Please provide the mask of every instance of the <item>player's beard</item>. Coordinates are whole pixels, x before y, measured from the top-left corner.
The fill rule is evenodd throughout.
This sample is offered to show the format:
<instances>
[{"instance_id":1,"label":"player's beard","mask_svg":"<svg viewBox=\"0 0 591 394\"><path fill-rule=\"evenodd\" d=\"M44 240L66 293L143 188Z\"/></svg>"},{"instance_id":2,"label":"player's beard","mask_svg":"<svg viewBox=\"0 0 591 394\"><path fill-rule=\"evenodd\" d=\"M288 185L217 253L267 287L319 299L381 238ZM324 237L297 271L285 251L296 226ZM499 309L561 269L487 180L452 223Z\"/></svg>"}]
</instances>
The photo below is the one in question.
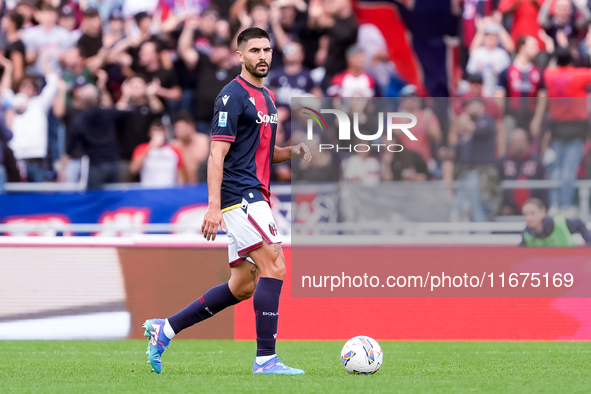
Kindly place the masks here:
<instances>
[{"instance_id":1,"label":"player's beard","mask_svg":"<svg viewBox=\"0 0 591 394\"><path fill-rule=\"evenodd\" d=\"M260 62L259 62L254 66L246 62L244 63L246 70L254 76L258 78L263 78L267 76L269 74L270 68L268 63L264 61ZM257 70L258 66L260 65L262 64L266 65L266 71L262 72Z\"/></svg>"}]
</instances>

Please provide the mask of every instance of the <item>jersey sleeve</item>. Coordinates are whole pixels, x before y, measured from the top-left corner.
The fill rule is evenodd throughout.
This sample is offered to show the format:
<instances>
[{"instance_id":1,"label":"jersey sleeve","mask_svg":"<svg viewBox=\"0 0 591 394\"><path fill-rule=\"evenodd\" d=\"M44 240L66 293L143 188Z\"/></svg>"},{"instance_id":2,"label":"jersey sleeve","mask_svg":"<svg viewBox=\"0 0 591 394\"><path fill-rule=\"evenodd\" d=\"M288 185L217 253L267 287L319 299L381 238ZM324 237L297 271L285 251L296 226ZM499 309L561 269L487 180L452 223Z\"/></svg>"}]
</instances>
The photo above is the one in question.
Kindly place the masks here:
<instances>
[{"instance_id":1,"label":"jersey sleeve","mask_svg":"<svg viewBox=\"0 0 591 394\"><path fill-rule=\"evenodd\" d=\"M136 159L145 153L149 148L149 143L145 143L141 144L135 148L132 154L132 160L134 160Z\"/></svg>"},{"instance_id":2,"label":"jersey sleeve","mask_svg":"<svg viewBox=\"0 0 591 394\"><path fill-rule=\"evenodd\" d=\"M212 124L211 139L213 141L217 141L234 142L236 138L238 124L238 120L242 114L243 108L241 97L234 93L223 90L216 99L214 106L214 115Z\"/></svg>"},{"instance_id":3,"label":"jersey sleeve","mask_svg":"<svg viewBox=\"0 0 591 394\"><path fill-rule=\"evenodd\" d=\"M178 147L171 145L169 145L173 151L174 151L177 156L177 168L179 169L183 167L184 165L183 157L182 153Z\"/></svg>"}]
</instances>

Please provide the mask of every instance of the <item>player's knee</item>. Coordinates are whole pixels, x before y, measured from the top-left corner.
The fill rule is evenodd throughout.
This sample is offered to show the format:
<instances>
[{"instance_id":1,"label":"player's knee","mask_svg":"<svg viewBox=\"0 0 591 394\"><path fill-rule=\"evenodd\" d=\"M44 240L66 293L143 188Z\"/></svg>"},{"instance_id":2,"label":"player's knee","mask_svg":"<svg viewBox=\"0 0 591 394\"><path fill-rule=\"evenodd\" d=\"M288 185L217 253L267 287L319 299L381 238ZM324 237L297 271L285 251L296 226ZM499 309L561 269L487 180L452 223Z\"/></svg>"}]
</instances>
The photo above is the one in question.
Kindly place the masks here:
<instances>
[{"instance_id":1,"label":"player's knee","mask_svg":"<svg viewBox=\"0 0 591 394\"><path fill-rule=\"evenodd\" d=\"M286 273L285 261L282 255L279 255L275 261L264 270L261 271L262 276L271 277L277 279L284 280Z\"/></svg>"},{"instance_id":2,"label":"player's knee","mask_svg":"<svg viewBox=\"0 0 591 394\"><path fill-rule=\"evenodd\" d=\"M236 287L237 288L233 291L233 295L240 301L242 301L250 298L254 295L255 286L254 282L250 281L252 282L243 283Z\"/></svg>"},{"instance_id":3,"label":"player's knee","mask_svg":"<svg viewBox=\"0 0 591 394\"><path fill-rule=\"evenodd\" d=\"M242 301L252 297L254 293L255 287L256 287L252 277L237 277L239 276L230 278L229 282L229 286L232 293L237 300Z\"/></svg>"},{"instance_id":4,"label":"player's knee","mask_svg":"<svg viewBox=\"0 0 591 394\"><path fill-rule=\"evenodd\" d=\"M285 264L280 265L282 266L276 268L276 278L281 280L285 280L284 279L286 275L286 269Z\"/></svg>"},{"instance_id":5,"label":"player's knee","mask_svg":"<svg viewBox=\"0 0 591 394\"><path fill-rule=\"evenodd\" d=\"M278 257L275 262L275 267L277 275L277 279L281 279L282 280L285 278L286 274L286 269L284 255L281 253Z\"/></svg>"}]
</instances>

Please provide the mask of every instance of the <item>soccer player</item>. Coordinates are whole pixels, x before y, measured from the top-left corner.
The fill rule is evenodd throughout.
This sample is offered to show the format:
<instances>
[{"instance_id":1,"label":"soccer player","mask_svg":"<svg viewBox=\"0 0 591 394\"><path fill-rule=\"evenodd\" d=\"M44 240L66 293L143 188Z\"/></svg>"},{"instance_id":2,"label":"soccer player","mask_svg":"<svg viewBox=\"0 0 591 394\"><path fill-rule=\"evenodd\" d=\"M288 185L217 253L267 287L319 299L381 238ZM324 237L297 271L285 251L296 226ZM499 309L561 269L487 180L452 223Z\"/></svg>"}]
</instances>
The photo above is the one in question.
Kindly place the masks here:
<instances>
[{"instance_id":1,"label":"soccer player","mask_svg":"<svg viewBox=\"0 0 591 394\"><path fill-rule=\"evenodd\" d=\"M154 372L161 373L161 356L173 337L182 330L208 318L230 306L252 297L256 316L257 352L253 368L254 374L282 374L289 375L304 374L302 370L289 367L281 362L275 352L280 294L286 269L280 238L269 204L269 179L272 164L286 161L293 157L301 157L306 164L312 157L306 144L281 148L275 146L275 136L278 120L273 94L264 86L264 78L269 74L272 52L269 36L263 29L249 28L239 34L237 55L241 65L241 74L222 89L215 101L211 148L208 161L208 182L209 204L201 227L206 240L214 240L219 227L228 233L231 277L228 282L211 289L184 309L167 319L151 319L144 322L145 336L149 338L148 357Z\"/></svg>"},{"instance_id":2,"label":"soccer player","mask_svg":"<svg viewBox=\"0 0 591 394\"><path fill-rule=\"evenodd\" d=\"M567 219L561 215L557 215L553 217L547 216L545 207L542 201L536 198L530 198L524 205L522 210L526 223L527 227L522 234L522 241L520 246L538 247L542 246L569 247L576 246L571 234L580 233L584 239L587 246L591 246L591 234L586 227L585 223L578 219Z\"/></svg>"}]
</instances>

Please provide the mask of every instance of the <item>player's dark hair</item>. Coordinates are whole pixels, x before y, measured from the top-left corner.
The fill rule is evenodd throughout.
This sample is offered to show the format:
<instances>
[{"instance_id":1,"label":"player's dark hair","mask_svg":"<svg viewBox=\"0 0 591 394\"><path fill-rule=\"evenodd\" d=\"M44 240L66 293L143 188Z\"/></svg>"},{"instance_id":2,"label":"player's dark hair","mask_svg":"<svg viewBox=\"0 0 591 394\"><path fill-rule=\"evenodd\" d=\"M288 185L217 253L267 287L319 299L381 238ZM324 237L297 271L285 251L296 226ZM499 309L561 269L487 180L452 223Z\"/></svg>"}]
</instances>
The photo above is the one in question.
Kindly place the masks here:
<instances>
[{"instance_id":1,"label":"player's dark hair","mask_svg":"<svg viewBox=\"0 0 591 394\"><path fill-rule=\"evenodd\" d=\"M252 39L265 38L270 41L270 37L266 31L262 29L256 27L252 27L244 30L238 35L237 40L237 45L240 50L246 45L248 41Z\"/></svg>"},{"instance_id":2,"label":"player's dark hair","mask_svg":"<svg viewBox=\"0 0 591 394\"><path fill-rule=\"evenodd\" d=\"M572 54L571 54L569 49L565 48L559 47L555 52L556 61L558 66L567 66L572 64L573 59Z\"/></svg>"},{"instance_id":3,"label":"player's dark hair","mask_svg":"<svg viewBox=\"0 0 591 394\"><path fill-rule=\"evenodd\" d=\"M145 12L140 12L134 15L134 19L137 25L139 26L139 25L143 19L147 18L151 18L149 14Z\"/></svg>"},{"instance_id":4,"label":"player's dark hair","mask_svg":"<svg viewBox=\"0 0 591 394\"><path fill-rule=\"evenodd\" d=\"M181 110L173 115L172 119L172 123L175 124L179 122L184 122L190 124L195 124L195 122L193 118L189 112L185 110Z\"/></svg>"},{"instance_id":5,"label":"player's dark hair","mask_svg":"<svg viewBox=\"0 0 591 394\"><path fill-rule=\"evenodd\" d=\"M20 13L13 11L8 16L11 21L15 26L16 30L20 30L24 23L24 18Z\"/></svg>"},{"instance_id":6,"label":"player's dark hair","mask_svg":"<svg viewBox=\"0 0 591 394\"><path fill-rule=\"evenodd\" d=\"M524 206L528 204L532 204L536 206L540 209L542 210L546 210L546 206L545 205L540 199L536 198L529 198L524 204Z\"/></svg>"}]
</instances>

